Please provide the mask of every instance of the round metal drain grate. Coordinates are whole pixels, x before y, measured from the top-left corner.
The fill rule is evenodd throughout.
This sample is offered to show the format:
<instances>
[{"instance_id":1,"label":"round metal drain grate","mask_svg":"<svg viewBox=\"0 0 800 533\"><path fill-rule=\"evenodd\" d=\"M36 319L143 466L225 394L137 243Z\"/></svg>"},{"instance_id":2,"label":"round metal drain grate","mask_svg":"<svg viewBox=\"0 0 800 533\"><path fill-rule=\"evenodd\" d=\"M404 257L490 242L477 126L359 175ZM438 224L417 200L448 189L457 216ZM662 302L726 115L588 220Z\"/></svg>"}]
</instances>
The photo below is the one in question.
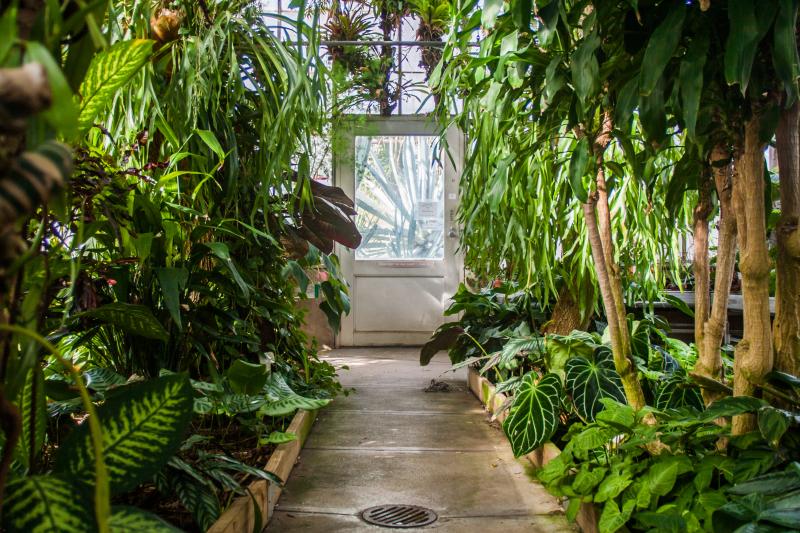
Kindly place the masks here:
<instances>
[{"instance_id":1,"label":"round metal drain grate","mask_svg":"<svg viewBox=\"0 0 800 533\"><path fill-rule=\"evenodd\" d=\"M419 527L431 524L438 519L438 515L433 511L423 507L411 505L394 505L390 504L371 507L362 511L361 516L363 520L371 524L389 528L406 528Z\"/></svg>"}]
</instances>

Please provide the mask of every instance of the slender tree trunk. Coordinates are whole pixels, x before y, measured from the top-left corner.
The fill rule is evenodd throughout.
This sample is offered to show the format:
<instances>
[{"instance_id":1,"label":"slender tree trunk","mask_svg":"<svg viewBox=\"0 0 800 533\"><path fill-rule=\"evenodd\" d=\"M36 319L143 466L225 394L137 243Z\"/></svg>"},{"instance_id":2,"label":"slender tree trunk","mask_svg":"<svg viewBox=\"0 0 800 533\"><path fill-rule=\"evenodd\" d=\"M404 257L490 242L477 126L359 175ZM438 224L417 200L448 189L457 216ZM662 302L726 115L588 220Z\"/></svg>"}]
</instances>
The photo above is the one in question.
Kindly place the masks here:
<instances>
[{"instance_id":1,"label":"slender tree trunk","mask_svg":"<svg viewBox=\"0 0 800 533\"><path fill-rule=\"evenodd\" d=\"M800 374L800 133L798 121L800 117L800 104L796 103L782 113L776 133L780 186L781 215L776 229L778 246L777 251L777 278L775 316L773 328L776 355L775 366L777 370L796 375Z\"/></svg>"},{"instance_id":2,"label":"slender tree trunk","mask_svg":"<svg viewBox=\"0 0 800 533\"><path fill-rule=\"evenodd\" d=\"M722 360L720 350L727 321L727 304L734 271L736 252L736 222L732 204L732 177L729 152L724 146L718 145L712 151L709 161L720 206L718 247L717 248L714 296L710 310L700 329L700 334L696 342L699 354L698 361L692 373L721 382L724 380ZM703 388L703 397L706 404L710 404L719 397L719 393Z\"/></svg>"},{"instance_id":3,"label":"slender tree trunk","mask_svg":"<svg viewBox=\"0 0 800 533\"><path fill-rule=\"evenodd\" d=\"M694 290L695 294L694 323L695 343L698 349L698 367L709 357L704 352L704 344L705 326L710 313L710 278L709 255L709 217L712 211L711 190L710 181L704 171L699 191L698 201L693 212L693 234L694 256L693 270L695 285Z\"/></svg>"},{"instance_id":4,"label":"slender tree trunk","mask_svg":"<svg viewBox=\"0 0 800 533\"><path fill-rule=\"evenodd\" d=\"M593 151L597 168L595 179L596 191L582 207L584 214L591 251L608 324L615 367L621 379L628 403L637 410L643 408L646 404L643 392L632 357L631 348L619 268L616 264L611 227L607 185L605 179L603 164L603 154L611 140L613 125L610 112L605 111L601 130L593 142Z\"/></svg>"},{"instance_id":5,"label":"slender tree trunk","mask_svg":"<svg viewBox=\"0 0 800 533\"><path fill-rule=\"evenodd\" d=\"M756 114L746 123L743 149L738 149L735 160L735 173L733 191L733 202L736 214L740 243L740 266L744 304L744 337L736 347L734 367L734 395L754 395L755 385L773 367L773 357L769 300L769 279L770 267L766 237L764 194L763 159L762 146L759 140L759 118ZM751 415L733 417L733 434L742 434L755 428L755 418Z\"/></svg>"}]
</instances>

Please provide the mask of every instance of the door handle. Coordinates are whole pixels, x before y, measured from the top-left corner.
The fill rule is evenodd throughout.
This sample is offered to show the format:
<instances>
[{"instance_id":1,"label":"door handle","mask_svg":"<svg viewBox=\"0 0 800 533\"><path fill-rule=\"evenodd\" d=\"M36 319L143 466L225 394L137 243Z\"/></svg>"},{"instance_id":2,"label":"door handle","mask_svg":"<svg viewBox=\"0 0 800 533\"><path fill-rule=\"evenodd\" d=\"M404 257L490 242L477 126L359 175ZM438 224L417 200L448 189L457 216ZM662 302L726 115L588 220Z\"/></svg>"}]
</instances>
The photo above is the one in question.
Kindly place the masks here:
<instances>
[{"instance_id":1,"label":"door handle","mask_svg":"<svg viewBox=\"0 0 800 533\"><path fill-rule=\"evenodd\" d=\"M448 232L447 236L454 239L459 237L459 233L455 227L450 227L448 231Z\"/></svg>"}]
</instances>

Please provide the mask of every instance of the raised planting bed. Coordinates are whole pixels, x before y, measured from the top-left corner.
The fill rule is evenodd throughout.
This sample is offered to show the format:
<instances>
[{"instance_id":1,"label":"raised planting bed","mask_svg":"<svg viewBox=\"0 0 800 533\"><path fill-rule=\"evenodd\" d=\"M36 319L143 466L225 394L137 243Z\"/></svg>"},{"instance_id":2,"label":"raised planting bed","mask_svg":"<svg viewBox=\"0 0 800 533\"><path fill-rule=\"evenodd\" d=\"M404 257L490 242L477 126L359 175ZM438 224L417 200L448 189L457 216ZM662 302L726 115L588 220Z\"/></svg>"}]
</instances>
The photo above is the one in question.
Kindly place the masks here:
<instances>
[{"instance_id":1,"label":"raised planting bed","mask_svg":"<svg viewBox=\"0 0 800 533\"><path fill-rule=\"evenodd\" d=\"M489 380L479 374L474 368L470 367L468 371L468 386L471 391L484 405L487 411L493 414L508 403L508 397L502 393L496 392L495 387ZM598 524L599 514L593 504L583 502L576 518L576 522L584 533L599 533ZM561 450L552 443L548 442L524 457L535 467L540 469L560 454ZM504 411L496 416L496 420L501 423L505 420L508 411Z\"/></svg>"},{"instance_id":2,"label":"raised planting bed","mask_svg":"<svg viewBox=\"0 0 800 533\"><path fill-rule=\"evenodd\" d=\"M281 487L265 480L257 480L248 486L250 495L238 497L233 502L208 531L208 533L238 533L254 531L256 524L256 517L260 515L262 527L266 526L273 514L274 509L282 491ZM287 431L295 434L297 438L293 441L279 445L271 455L264 469L276 475L285 482L288 478L297 460L299 454L309 434L318 412L299 410L292 419Z\"/></svg>"}]
</instances>

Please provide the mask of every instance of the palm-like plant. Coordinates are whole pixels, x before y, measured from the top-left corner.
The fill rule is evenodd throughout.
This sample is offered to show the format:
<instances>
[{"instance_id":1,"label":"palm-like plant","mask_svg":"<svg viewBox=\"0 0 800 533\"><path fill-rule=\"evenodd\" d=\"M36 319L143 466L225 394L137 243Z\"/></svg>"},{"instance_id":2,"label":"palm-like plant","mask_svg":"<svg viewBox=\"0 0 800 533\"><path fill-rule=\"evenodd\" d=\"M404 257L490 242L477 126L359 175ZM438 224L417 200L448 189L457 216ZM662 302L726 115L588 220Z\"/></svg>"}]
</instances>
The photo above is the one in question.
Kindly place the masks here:
<instances>
[{"instance_id":1,"label":"palm-like plant","mask_svg":"<svg viewBox=\"0 0 800 533\"><path fill-rule=\"evenodd\" d=\"M356 252L358 258L368 259L389 258L417 259L442 257L444 236L442 222L443 190L444 184L443 171L438 160L438 147L434 137L357 137L355 158L357 225L363 236L362 246Z\"/></svg>"}]
</instances>

